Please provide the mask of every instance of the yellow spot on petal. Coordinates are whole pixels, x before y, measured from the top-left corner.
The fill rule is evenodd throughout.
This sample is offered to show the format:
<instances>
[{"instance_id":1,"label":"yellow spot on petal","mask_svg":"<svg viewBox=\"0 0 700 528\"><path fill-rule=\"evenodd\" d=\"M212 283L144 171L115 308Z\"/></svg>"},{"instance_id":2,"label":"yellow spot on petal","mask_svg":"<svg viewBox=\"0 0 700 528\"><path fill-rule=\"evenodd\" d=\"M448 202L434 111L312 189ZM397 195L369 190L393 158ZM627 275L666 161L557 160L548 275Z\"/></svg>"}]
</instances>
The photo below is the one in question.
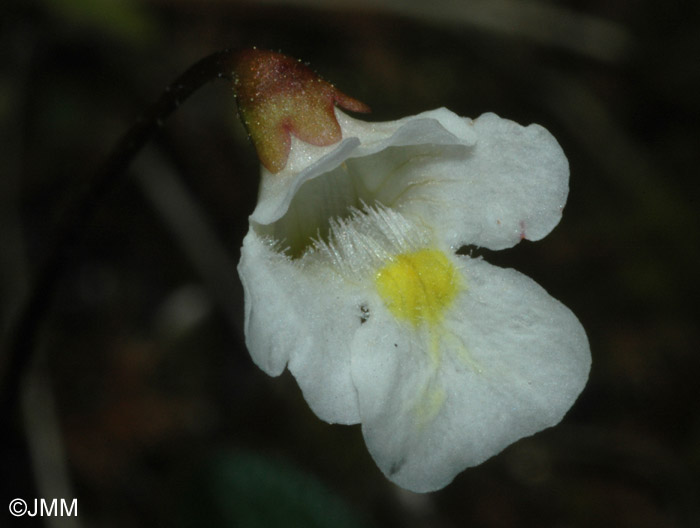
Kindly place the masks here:
<instances>
[{"instance_id":1,"label":"yellow spot on petal","mask_svg":"<svg viewBox=\"0 0 700 528\"><path fill-rule=\"evenodd\" d=\"M375 284L378 292L388 310L398 320L410 323L415 329L415 337L425 348L427 361L422 366L433 371L424 387L416 387L416 397L412 410L417 428L422 429L430 424L439 414L444 407L448 397L447 393L440 383L439 369L441 368L443 353L450 352L463 364L475 372L481 372L480 367L471 357L461 338L449 329L449 324L445 324L445 315L454 303L457 295L467 289L466 281L447 254L437 249L423 249L418 251L400 254L394 257L378 271L375 277Z\"/></svg>"},{"instance_id":2,"label":"yellow spot on petal","mask_svg":"<svg viewBox=\"0 0 700 528\"><path fill-rule=\"evenodd\" d=\"M424 323L434 327L440 325L446 311L451 305L459 292L465 287L460 274L444 252L434 249L424 249L415 252L400 254L376 273L375 282L378 292L390 312L398 319L410 322L416 327ZM437 348L438 343L434 342L431 348ZM431 340L438 340L435 334Z\"/></svg>"}]
</instances>

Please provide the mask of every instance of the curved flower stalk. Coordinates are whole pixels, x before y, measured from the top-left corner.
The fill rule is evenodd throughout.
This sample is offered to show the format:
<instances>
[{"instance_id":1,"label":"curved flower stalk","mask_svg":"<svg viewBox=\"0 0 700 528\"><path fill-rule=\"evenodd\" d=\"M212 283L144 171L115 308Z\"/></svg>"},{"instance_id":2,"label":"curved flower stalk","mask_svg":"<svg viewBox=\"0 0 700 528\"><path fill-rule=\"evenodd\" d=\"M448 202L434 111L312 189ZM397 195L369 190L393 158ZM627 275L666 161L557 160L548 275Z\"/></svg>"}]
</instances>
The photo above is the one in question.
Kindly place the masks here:
<instances>
[{"instance_id":1,"label":"curved flower stalk","mask_svg":"<svg viewBox=\"0 0 700 528\"><path fill-rule=\"evenodd\" d=\"M514 246L523 239L537 240L548 234L560 220L568 191L568 162L556 140L540 125L523 126L489 113L471 121L442 108L386 123L361 122L335 108L323 118L337 123L341 134L336 142L310 141L287 125L288 155L281 167L263 166L260 194L242 250L239 272L245 291L245 329L247 345L255 363L272 377L290 369L310 406L320 418L331 423L360 424L371 455L386 476L400 486L418 493L441 489L465 468L481 463L515 441L559 422L584 388L590 367L590 352L585 332L574 314L524 274L456 253L461 246L474 245L496 250ZM322 107L349 100L333 94L307 98ZM256 130L255 134L271 137L268 130ZM365 110L363 106L351 104L350 110Z\"/></svg>"}]
</instances>

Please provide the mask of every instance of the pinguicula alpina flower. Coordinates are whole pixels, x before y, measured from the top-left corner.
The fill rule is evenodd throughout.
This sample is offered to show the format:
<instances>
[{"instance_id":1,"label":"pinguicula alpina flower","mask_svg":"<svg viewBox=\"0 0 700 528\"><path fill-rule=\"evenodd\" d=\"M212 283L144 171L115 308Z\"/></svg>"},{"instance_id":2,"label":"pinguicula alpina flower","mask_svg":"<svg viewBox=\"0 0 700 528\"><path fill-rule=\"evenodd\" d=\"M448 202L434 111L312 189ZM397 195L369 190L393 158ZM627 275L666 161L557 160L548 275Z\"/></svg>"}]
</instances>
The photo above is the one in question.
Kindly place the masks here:
<instances>
[{"instance_id":1,"label":"pinguicula alpina flower","mask_svg":"<svg viewBox=\"0 0 700 528\"><path fill-rule=\"evenodd\" d=\"M418 493L441 489L465 468L479 464L517 440L560 422L587 381L591 359L586 333L573 313L526 276L456 252L467 244L500 251L525 239L540 240L559 223L568 193L568 161L554 137L538 125L523 126L489 113L472 120L440 109L390 122L368 123L345 115L335 104L352 111L367 111L365 106L341 93L299 62L276 53L253 50L243 53L238 70L237 93L240 111L259 152L263 166L259 199L243 244L239 271L245 292L245 335L251 357L262 370L275 377L288 368L294 375L310 407L322 419L331 423L360 424L368 449L384 475L400 486Z\"/></svg>"}]
</instances>

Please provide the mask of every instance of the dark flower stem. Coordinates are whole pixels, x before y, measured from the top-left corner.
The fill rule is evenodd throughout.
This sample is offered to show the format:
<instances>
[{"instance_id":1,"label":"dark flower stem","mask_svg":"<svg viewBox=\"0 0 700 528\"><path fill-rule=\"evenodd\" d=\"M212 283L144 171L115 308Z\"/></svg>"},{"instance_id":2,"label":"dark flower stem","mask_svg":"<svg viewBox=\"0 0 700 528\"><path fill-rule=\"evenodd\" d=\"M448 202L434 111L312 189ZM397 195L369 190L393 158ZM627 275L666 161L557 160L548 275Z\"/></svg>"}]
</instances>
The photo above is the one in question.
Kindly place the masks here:
<instances>
[{"instance_id":1,"label":"dark flower stem","mask_svg":"<svg viewBox=\"0 0 700 528\"><path fill-rule=\"evenodd\" d=\"M60 280L71 261L70 253L83 236L95 213L127 167L174 110L193 93L205 84L215 79L233 80L234 60L239 50L224 50L209 55L193 65L165 89L158 100L148 110L122 137L116 145L105 163L90 181L78 200L74 210L65 216L52 238L55 242L46 261L39 271L32 285L26 302L10 335L4 354L0 358L0 415L5 420L15 415L19 391L26 368L30 363L40 330Z\"/></svg>"}]
</instances>

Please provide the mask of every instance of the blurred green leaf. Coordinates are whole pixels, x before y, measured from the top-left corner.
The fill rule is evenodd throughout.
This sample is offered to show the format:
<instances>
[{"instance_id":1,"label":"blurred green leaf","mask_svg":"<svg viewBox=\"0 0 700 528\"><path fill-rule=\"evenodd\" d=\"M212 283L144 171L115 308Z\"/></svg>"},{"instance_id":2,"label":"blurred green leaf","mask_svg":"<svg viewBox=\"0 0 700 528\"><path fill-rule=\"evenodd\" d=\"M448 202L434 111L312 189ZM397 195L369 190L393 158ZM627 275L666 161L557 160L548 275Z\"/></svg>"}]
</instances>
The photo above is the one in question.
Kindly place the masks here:
<instances>
[{"instance_id":1,"label":"blurred green leaf","mask_svg":"<svg viewBox=\"0 0 700 528\"><path fill-rule=\"evenodd\" d=\"M135 0L41 0L43 6L63 23L108 34L118 39L133 42L142 42L152 37L156 27L155 22L141 3Z\"/></svg>"},{"instance_id":2,"label":"blurred green leaf","mask_svg":"<svg viewBox=\"0 0 700 528\"><path fill-rule=\"evenodd\" d=\"M251 528L285 527L290 528L351 528L368 527L367 523L359 518L343 501L312 476L284 462L252 453L238 452L222 452L207 461L195 474L187 486L188 492L183 503L183 526L231 526Z\"/></svg>"}]
</instances>

